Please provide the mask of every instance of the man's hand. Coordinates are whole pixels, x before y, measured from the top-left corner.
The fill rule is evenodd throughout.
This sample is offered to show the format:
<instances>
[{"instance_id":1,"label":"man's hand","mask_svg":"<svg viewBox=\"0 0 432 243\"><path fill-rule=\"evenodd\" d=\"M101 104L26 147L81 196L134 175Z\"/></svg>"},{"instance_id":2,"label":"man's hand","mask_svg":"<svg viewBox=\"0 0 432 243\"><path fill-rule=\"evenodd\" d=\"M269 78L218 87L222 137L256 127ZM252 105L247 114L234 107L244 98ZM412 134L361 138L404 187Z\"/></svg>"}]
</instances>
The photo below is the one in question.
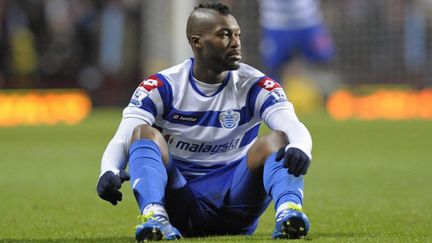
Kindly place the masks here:
<instances>
[{"instance_id":1,"label":"man's hand","mask_svg":"<svg viewBox=\"0 0 432 243\"><path fill-rule=\"evenodd\" d=\"M288 168L288 174L292 174L296 177L306 174L309 166L310 164L310 158L301 150L297 148L293 147L288 148L285 152L286 147L285 146L281 148L280 148L276 155L276 161L279 161L283 159L282 163L285 168Z\"/></svg>"},{"instance_id":2,"label":"man's hand","mask_svg":"<svg viewBox=\"0 0 432 243\"><path fill-rule=\"evenodd\" d=\"M117 201L121 201L122 199L122 193L118 190L121 188L121 184L125 181L129 181L130 177L128 173L124 170L120 170L119 175L115 175L114 172L110 171L106 171L99 179L97 186L97 192L99 196L100 197L105 200L110 202L114 205L117 205Z\"/></svg>"}]
</instances>

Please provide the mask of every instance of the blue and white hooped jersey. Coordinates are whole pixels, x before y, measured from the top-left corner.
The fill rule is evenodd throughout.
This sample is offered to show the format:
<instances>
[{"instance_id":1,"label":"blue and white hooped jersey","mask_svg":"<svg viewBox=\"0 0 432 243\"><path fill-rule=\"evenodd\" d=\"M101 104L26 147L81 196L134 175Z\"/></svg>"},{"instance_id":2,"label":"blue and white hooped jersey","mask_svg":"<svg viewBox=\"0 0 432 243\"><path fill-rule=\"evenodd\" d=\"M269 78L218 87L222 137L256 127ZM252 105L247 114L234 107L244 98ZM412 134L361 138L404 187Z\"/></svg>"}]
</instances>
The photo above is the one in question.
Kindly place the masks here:
<instances>
[{"instance_id":1,"label":"blue and white hooped jersey","mask_svg":"<svg viewBox=\"0 0 432 243\"><path fill-rule=\"evenodd\" d=\"M172 158L178 161L195 165L199 167L226 164L243 158L252 144L257 138L260 123L262 119L272 111L291 107L291 103L287 99L282 88L274 81L255 69L245 64L241 64L238 70L230 71L225 80L213 95L208 96L199 90L192 74L194 59L187 59L185 62L151 76L141 82L133 95L129 105L125 109L123 113L124 118L131 117L139 118L159 128L166 139Z\"/></svg>"},{"instance_id":2,"label":"blue and white hooped jersey","mask_svg":"<svg viewBox=\"0 0 432 243\"><path fill-rule=\"evenodd\" d=\"M260 15L262 27L275 30L292 30L306 28L318 25L322 22L322 16L319 7L319 0L260 0Z\"/></svg>"}]
</instances>

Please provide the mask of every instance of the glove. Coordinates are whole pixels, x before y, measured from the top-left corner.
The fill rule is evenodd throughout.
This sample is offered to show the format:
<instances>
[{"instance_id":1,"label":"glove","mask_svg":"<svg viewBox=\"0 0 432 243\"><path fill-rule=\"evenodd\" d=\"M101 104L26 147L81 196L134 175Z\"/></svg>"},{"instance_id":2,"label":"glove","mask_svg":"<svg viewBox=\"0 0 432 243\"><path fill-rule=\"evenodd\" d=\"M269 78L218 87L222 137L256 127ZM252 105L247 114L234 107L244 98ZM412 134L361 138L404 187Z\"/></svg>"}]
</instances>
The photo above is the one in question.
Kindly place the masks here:
<instances>
[{"instance_id":1,"label":"glove","mask_svg":"<svg viewBox=\"0 0 432 243\"><path fill-rule=\"evenodd\" d=\"M118 190L121 188L121 184L125 181L129 181L130 177L128 173L124 170L120 170L119 175L115 175L114 172L110 171L106 171L99 179L98 183L97 184L97 192L100 198L101 198L112 203L113 205L117 205L117 201L121 201L122 199L122 193Z\"/></svg>"},{"instance_id":2,"label":"glove","mask_svg":"<svg viewBox=\"0 0 432 243\"><path fill-rule=\"evenodd\" d=\"M299 149L294 147L290 147L286 150L285 151L286 147L285 146L281 148L277 151L276 157L276 161L281 161L283 158L283 166L288 169L288 174L292 174L296 177L307 174L306 173L310 164L310 159L303 151Z\"/></svg>"}]
</instances>

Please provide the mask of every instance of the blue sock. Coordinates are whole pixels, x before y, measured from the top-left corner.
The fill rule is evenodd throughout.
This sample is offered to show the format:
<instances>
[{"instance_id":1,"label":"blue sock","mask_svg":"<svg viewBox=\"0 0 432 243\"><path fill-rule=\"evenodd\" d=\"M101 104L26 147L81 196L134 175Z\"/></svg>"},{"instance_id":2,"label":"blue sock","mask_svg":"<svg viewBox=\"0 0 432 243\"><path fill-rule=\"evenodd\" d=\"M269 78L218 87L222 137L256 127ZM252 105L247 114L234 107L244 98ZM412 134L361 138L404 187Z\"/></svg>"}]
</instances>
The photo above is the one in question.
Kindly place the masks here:
<instances>
[{"instance_id":1,"label":"blue sock","mask_svg":"<svg viewBox=\"0 0 432 243\"><path fill-rule=\"evenodd\" d=\"M298 177L288 174L287 169L283 167L282 162L275 161L276 153L272 153L267 159L264 168L264 173L263 177L265 190L271 196L274 201L276 210L282 203L291 202L302 205L303 201L303 197L304 181L303 176Z\"/></svg>"},{"instance_id":2,"label":"blue sock","mask_svg":"<svg viewBox=\"0 0 432 243\"><path fill-rule=\"evenodd\" d=\"M141 213L145 206L151 203L159 204L163 205L166 183L167 185L167 172L161 157L161 153L159 147L152 140L146 139L140 139L131 144L129 151L129 170L131 178L131 186L137 201L140 208Z\"/></svg>"}]
</instances>

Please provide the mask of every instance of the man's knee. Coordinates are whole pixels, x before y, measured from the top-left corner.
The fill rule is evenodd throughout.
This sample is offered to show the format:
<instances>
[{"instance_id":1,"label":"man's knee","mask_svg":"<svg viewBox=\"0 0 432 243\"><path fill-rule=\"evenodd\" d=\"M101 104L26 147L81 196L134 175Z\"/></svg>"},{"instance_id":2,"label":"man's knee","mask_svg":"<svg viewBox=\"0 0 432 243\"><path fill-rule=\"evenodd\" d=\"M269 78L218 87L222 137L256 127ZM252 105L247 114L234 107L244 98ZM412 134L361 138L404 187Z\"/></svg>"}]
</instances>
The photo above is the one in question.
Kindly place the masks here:
<instances>
[{"instance_id":1,"label":"man's knee","mask_svg":"<svg viewBox=\"0 0 432 243\"><path fill-rule=\"evenodd\" d=\"M162 157L164 164L167 164L169 160L168 150L166 142L162 134L156 129L148 125L139 125L134 128L131 138L130 143L131 144L138 140L142 139L146 139L151 140L158 145L158 146L161 151Z\"/></svg>"},{"instance_id":2,"label":"man's knee","mask_svg":"<svg viewBox=\"0 0 432 243\"><path fill-rule=\"evenodd\" d=\"M131 138L131 143L135 142L136 140L143 139L157 140L159 136L162 136L159 131L152 127L148 125L139 125L134 128Z\"/></svg>"},{"instance_id":3,"label":"man's knee","mask_svg":"<svg viewBox=\"0 0 432 243\"><path fill-rule=\"evenodd\" d=\"M284 132L278 131L272 131L271 133L261 137L253 144L248 153L248 167L251 171L255 171L262 172L265 162L269 156L283 146L285 146L288 144L288 140Z\"/></svg>"}]
</instances>

